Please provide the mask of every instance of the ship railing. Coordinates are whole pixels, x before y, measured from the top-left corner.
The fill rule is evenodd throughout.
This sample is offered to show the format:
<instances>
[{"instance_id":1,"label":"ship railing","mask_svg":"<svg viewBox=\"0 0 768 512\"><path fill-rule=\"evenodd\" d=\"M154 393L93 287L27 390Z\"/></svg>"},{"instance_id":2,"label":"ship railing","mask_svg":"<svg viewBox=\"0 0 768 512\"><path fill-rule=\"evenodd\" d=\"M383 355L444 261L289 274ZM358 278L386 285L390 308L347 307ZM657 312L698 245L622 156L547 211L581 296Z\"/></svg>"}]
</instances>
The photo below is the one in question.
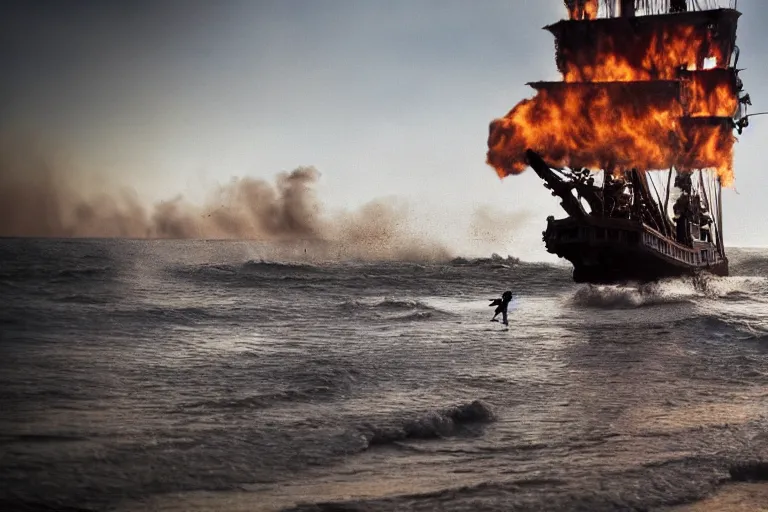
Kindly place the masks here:
<instances>
[{"instance_id":1,"label":"ship railing","mask_svg":"<svg viewBox=\"0 0 768 512\"><path fill-rule=\"evenodd\" d=\"M644 225L642 240L642 244L647 248L655 251L669 258L685 263L698 266L707 267L719 262L719 255L712 244L704 242L698 242L694 241L694 247L688 247L670 240L659 232L649 226Z\"/></svg>"}]
</instances>

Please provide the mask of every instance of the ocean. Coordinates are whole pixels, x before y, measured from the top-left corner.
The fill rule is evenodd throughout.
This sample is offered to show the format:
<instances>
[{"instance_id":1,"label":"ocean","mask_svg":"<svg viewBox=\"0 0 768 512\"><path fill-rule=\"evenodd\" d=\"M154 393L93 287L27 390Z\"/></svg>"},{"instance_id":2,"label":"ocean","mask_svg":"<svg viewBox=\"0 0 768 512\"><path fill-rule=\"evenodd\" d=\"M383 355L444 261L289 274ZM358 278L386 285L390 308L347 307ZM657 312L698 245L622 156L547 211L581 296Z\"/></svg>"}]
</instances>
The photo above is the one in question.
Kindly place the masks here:
<instances>
[{"instance_id":1,"label":"ocean","mask_svg":"<svg viewBox=\"0 0 768 512\"><path fill-rule=\"evenodd\" d=\"M283 259L272 257L256 242L4 239L0 240L0 509L5 510L121 511L284 510L301 511L672 510L719 496L731 487L743 505L750 495L742 482L768 478L768 250L730 248L731 277L668 280L646 286L592 286L572 283L569 265L519 261L513 258L457 259L440 262L312 262L312 250ZM487 304L507 289L515 295L508 328L489 321L494 311Z\"/></svg>"}]
</instances>

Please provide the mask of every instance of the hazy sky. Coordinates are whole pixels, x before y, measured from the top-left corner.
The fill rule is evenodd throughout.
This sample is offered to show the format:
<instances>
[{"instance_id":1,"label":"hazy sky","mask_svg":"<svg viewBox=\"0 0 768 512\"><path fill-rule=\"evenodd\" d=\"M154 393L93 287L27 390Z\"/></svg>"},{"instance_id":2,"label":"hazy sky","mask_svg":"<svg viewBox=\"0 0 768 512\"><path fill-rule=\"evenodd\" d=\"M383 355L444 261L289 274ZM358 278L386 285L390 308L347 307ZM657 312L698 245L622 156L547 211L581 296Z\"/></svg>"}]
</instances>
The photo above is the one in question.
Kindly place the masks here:
<instances>
[{"instance_id":1,"label":"hazy sky","mask_svg":"<svg viewBox=\"0 0 768 512\"><path fill-rule=\"evenodd\" d=\"M469 211L480 203L535 212L526 229L538 241L548 214L562 215L561 209L532 171L500 181L484 162L489 121L506 114L519 100L533 95L525 82L558 79L552 35L540 28L565 16L562 0L411 0L131 1L11 2L0 0L0 133L27 135L51 141L83 165L105 170L154 200L182 193L195 198L208 183L245 175L268 178L301 165L314 165L322 174L320 194L330 205L351 207L380 196L397 194L438 210ZM754 118L736 148L736 189L724 192L725 242L734 245L768 245L766 178L762 144L768 134L767 116ZM753 100L753 111L768 110L768 71L764 61L768 44L768 3L763 0L740 0L739 44L745 85Z\"/></svg>"}]
</instances>

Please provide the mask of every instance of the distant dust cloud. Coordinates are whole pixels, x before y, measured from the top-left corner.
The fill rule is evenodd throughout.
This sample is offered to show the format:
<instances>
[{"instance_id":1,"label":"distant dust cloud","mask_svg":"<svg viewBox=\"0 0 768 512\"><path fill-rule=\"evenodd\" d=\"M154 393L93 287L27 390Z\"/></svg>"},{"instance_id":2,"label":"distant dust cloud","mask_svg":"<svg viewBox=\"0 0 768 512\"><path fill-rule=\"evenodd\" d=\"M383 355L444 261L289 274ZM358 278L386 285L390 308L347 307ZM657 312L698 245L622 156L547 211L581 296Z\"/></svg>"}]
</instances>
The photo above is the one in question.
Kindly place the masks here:
<instances>
[{"instance_id":1,"label":"distant dust cloud","mask_svg":"<svg viewBox=\"0 0 768 512\"><path fill-rule=\"evenodd\" d=\"M70 172L41 158L31 159L5 147L0 149L0 236L31 237L78 237L176 239L247 239L312 248L314 253L336 258L419 260L446 260L455 255L438 239L413 232L407 208L394 199L376 199L354 211L328 212L314 191L321 174L314 167L303 167L277 174L273 182L252 178L236 178L211 190L203 204L193 204L181 196L147 206L134 191L106 182L96 187L86 177ZM491 210L481 209L476 212L469 236L491 243L508 235L514 225Z\"/></svg>"}]
</instances>

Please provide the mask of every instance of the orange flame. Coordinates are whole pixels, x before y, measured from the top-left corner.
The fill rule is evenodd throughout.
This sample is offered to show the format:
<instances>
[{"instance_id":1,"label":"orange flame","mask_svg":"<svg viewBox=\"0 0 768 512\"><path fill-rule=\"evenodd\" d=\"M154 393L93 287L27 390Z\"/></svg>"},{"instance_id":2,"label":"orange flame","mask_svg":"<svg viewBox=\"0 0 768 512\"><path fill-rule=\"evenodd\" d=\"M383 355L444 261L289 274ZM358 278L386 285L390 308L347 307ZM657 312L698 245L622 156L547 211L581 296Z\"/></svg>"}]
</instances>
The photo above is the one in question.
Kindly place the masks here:
<instances>
[{"instance_id":1,"label":"orange flame","mask_svg":"<svg viewBox=\"0 0 768 512\"><path fill-rule=\"evenodd\" d=\"M597 16L599 4L598 0L565 0L566 7L568 10L570 20L571 19L579 20L584 19L595 19Z\"/></svg>"},{"instance_id":2,"label":"orange flame","mask_svg":"<svg viewBox=\"0 0 768 512\"><path fill-rule=\"evenodd\" d=\"M737 112L739 103L733 76L728 70L718 69L708 71L694 73L692 79L684 82L685 86L683 93L687 114L694 117L731 117Z\"/></svg>"},{"instance_id":3,"label":"orange flame","mask_svg":"<svg viewBox=\"0 0 768 512\"><path fill-rule=\"evenodd\" d=\"M504 117L491 122L488 145L487 163L494 167L500 177L517 174L526 169L525 152L531 148L552 165L598 170L607 168L667 169L673 166L682 171L703 168L715 168L724 186L733 182L733 126L729 119L739 110L735 72L727 67L738 13L725 10L716 15L696 13L632 19L620 18L583 22L587 2L566 0L571 19L548 27L557 38L557 62L565 82L533 85L540 90L535 97L522 101Z\"/></svg>"},{"instance_id":4,"label":"orange flame","mask_svg":"<svg viewBox=\"0 0 768 512\"><path fill-rule=\"evenodd\" d=\"M691 25L669 25L660 27L658 31L647 34L640 33L638 37L628 37L624 34L600 34L590 48L581 47L575 50L566 44L561 48L558 63L563 75L563 79L568 82L581 82L667 80L675 79L680 68L692 70L704 68L704 63L707 58L713 58L719 63L724 63L727 48L713 37L709 31L701 31L698 27Z\"/></svg>"},{"instance_id":5,"label":"orange flame","mask_svg":"<svg viewBox=\"0 0 768 512\"><path fill-rule=\"evenodd\" d=\"M588 168L594 170L610 168L667 169L675 165L678 169L695 168L716 168L724 183L732 181L731 149L733 137L729 131L717 130L691 122L682 123L683 107L671 89L665 93L662 85L639 99L637 87L620 87L624 84L607 84L597 87L586 84L578 87L544 87L534 98L522 101L505 118L496 120L491 124L488 142L489 147L487 163L495 168L500 177L517 174L526 169L525 150L533 149L552 165Z\"/></svg>"},{"instance_id":6,"label":"orange flame","mask_svg":"<svg viewBox=\"0 0 768 512\"><path fill-rule=\"evenodd\" d=\"M684 171L693 169L716 168L723 187L729 187L734 183L733 162L733 147L736 141L732 131L732 127L727 119L711 119L710 122L697 123L687 127L684 120L683 125L687 137L685 149L678 159L677 168ZM689 124L698 121L694 118L689 120Z\"/></svg>"}]
</instances>

